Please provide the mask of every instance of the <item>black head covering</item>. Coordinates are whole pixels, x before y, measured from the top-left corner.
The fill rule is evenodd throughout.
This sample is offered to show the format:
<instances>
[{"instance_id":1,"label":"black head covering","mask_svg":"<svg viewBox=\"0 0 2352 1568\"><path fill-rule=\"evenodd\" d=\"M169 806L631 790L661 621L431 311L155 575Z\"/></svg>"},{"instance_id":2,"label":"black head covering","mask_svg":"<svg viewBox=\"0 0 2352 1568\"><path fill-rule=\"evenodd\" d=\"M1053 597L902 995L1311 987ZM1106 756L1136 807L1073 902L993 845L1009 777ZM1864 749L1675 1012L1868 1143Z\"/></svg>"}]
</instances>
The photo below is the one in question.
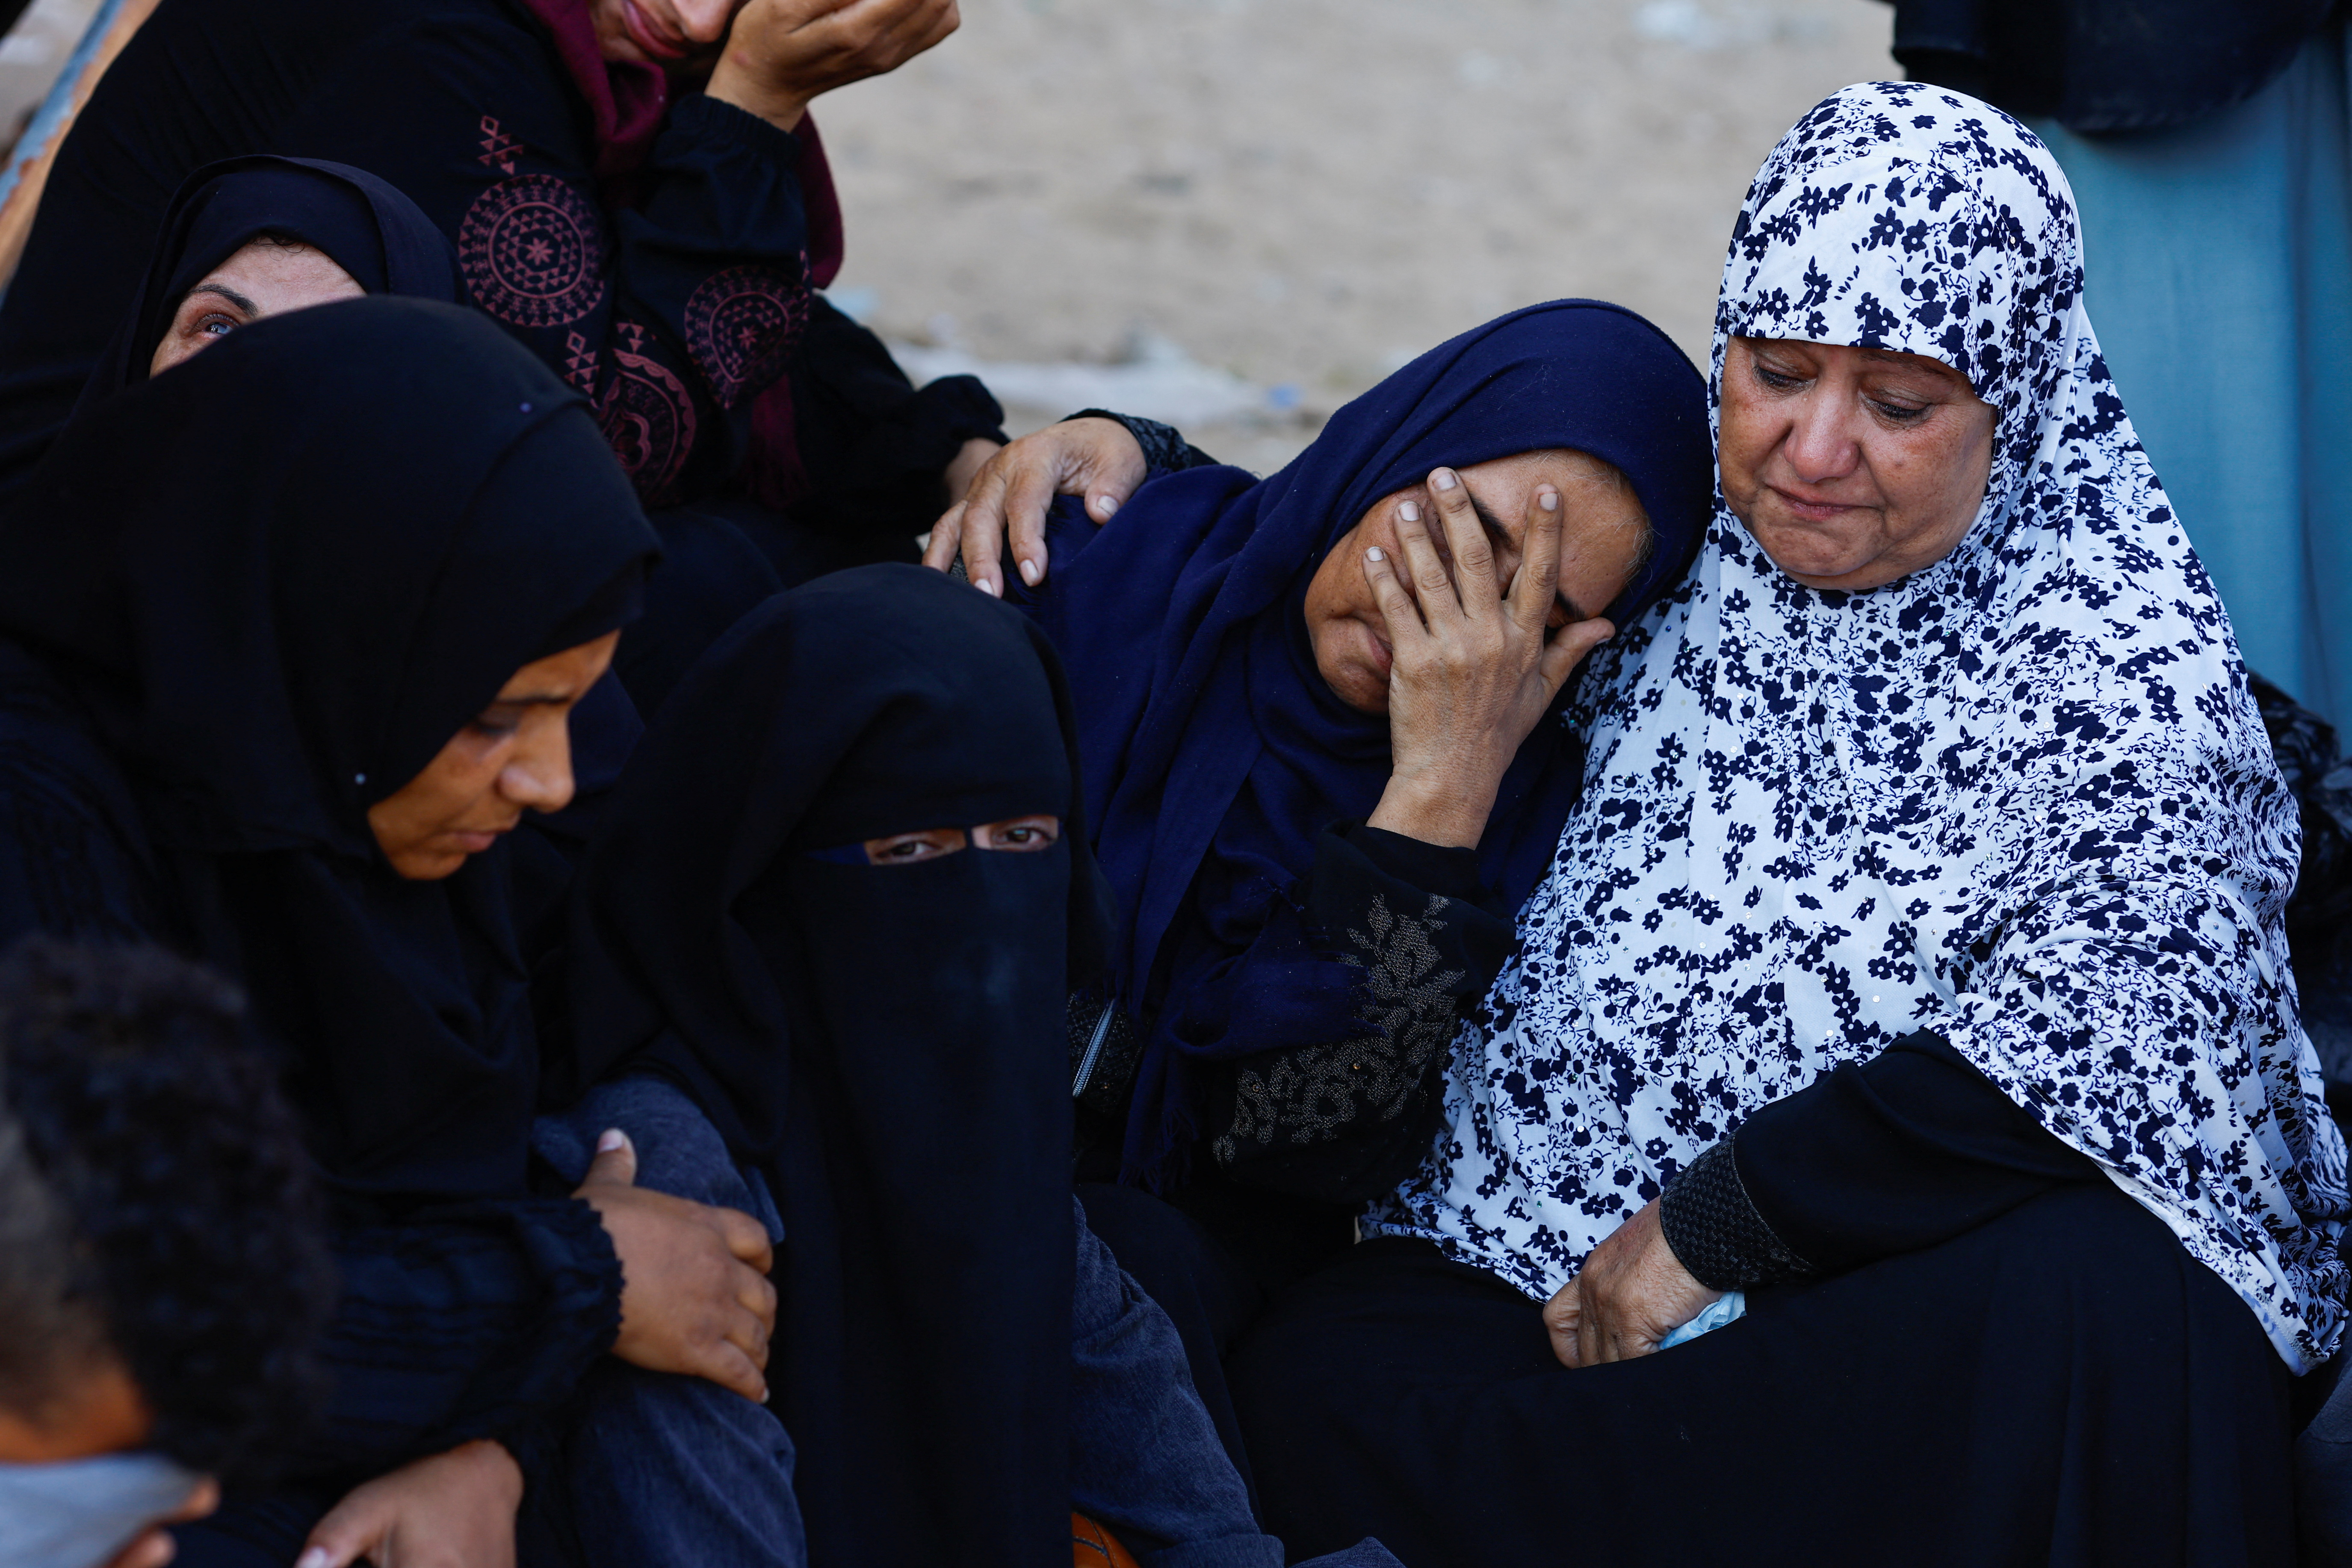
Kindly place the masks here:
<instances>
[{"instance_id":1,"label":"black head covering","mask_svg":"<svg viewBox=\"0 0 2352 1568\"><path fill-rule=\"evenodd\" d=\"M466 305L467 298L456 255L446 237L410 198L373 174L339 163L252 154L217 162L198 169L183 184L167 210L139 298L93 372L79 407L147 380L153 353L188 290L247 244L267 234L299 240L334 259L370 295L392 294Z\"/></svg>"},{"instance_id":2,"label":"black head covering","mask_svg":"<svg viewBox=\"0 0 2352 1568\"><path fill-rule=\"evenodd\" d=\"M382 859L365 813L414 778L524 663L614 629L631 615L655 538L583 400L486 318L441 304L372 298L303 311L247 328L173 371L102 403L76 420L0 521L0 628L49 658L123 767L170 875L192 946L244 979L262 1021L284 1047L324 1166L348 1186L383 1192L472 1194L520 1184L537 1065L510 922L503 845L442 882L407 882Z\"/></svg>"},{"instance_id":3,"label":"black head covering","mask_svg":"<svg viewBox=\"0 0 2352 1568\"><path fill-rule=\"evenodd\" d=\"M1070 1131L1063 1022L1067 984L1103 961L1102 900L1079 813L1072 715L1058 664L1040 633L1012 609L919 568L884 564L837 574L772 600L722 640L678 689L648 732L582 879L573 989L583 1071L606 1069L666 1029L648 1060L686 1079L740 1150L772 1170L785 1232L773 1383L800 1453L798 1483L814 1561L1031 1563L1053 1560L1068 1508L1066 1401L1072 1251L1066 1165ZM1063 817L1061 839L1046 852L963 851L911 866L877 867L813 854L903 830L976 825L1043 811Z\"/></svg>"}]
</instances>

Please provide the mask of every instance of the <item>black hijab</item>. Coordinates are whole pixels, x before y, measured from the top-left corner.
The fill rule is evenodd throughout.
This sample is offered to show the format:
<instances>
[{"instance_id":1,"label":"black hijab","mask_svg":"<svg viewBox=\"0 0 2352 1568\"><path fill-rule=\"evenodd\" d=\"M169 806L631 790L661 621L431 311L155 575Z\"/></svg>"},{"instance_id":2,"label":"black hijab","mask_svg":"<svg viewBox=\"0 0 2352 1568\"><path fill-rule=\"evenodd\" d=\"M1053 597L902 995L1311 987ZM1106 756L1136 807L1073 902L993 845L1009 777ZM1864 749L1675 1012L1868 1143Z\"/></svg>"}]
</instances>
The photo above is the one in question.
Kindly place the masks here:
<instances>
[{"instance_id":1,"label":"black hijab","mask_svg":"<svg viewBox=\"0 0 2352 1568\"><path fill-rule=\"evenodd\" d=\"M468 1196L520 1191L538 1064L516 943L503 843L441 882L402 879L381 857L365 813L415 776L523 664L609 632L628 619L656 542L583 399L485 318L442 304L372 298L304 310L247 327L174 369L85 411L0 518L0 630L43 654L79 699L131 783L188 946L242 979L278 1047L324 1169L346 1191Z\"/></svg>"},{"instance_id":2,"label":"black hijab","mask_svg":"<svg viewBox=\"0 0 2352 1568\"><path fill-rule=\"evenodd\" d=\"M331 258L370 295L392 294L465 305L468 300L454 249L444 234L407 195L374 175L340 163L251 154L197 168L183 184L167 210L139 298L100 359L77 410L148 379L153 353L188 290L246 245L265 235L299 241Z\"/></svg>"},{"instance_id":3,"label":"black hijab","mask_svg":"<svg viewBox=\"0 0 2352 1568\"><path fill-rule=\"evenodd\" d=\"M772 1384L800 1454L797 1484L815 1562L1041 1563L1057 1557L1066 1520L1072 1236L1066 1164L1070 1130L1063 1023L1067 984L1103 961L1102 902L1079 813L1072 715L1058 664L1040 634L1012 609L919 568L884 564L837 574L772 600L712 648L650 728L582 879L573 989L583 1073L634 1058L686 1079L739 1150L771 1171L784 1227ZM909 866L866 866L850 847L892 832L976 825L1042 811L1063 817L1062 837L1049 852L964 851Z\"/></svg>"}]
</instances>

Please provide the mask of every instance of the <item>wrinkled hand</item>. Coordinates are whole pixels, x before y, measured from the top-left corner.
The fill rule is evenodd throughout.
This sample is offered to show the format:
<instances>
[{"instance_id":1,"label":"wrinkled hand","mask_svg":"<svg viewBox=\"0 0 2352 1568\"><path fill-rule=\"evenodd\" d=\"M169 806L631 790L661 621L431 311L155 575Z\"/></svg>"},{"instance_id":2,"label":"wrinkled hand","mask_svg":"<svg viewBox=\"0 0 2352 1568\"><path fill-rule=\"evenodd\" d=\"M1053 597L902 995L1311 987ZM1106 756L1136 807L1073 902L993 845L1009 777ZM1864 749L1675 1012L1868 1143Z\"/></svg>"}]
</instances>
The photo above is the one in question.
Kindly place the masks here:
<instances>
[{"instance_id":1,"label":"wrinkled hand","mask_svg":"<svg viewBox=\"0 0 2352 1568\"><path fill-rule=\"evenodd\" d=\"M956 0L751 0L734 18L724 50L705 89L707 95L739 106L788 131L795 129L813 98L839 87L895 69L951 35L961 23Z\"/></svg>"},{"instance_id":2,"label":"wrinkled hand","mask_svg":"<svg viewBox=\"0 0 2352 1568\"><path fill-rule=\"evenodd\" d=\"M363 1557L377 1568L512 1568L516 1561L515 1521L524 1486L520 1468L503 1447L484 1439L423 1459L360 1486L343 1498L313 1529L295 1568L343 1568Z\"/></svg>"},{"instance_id":3,"label":"wrinkled hand","mask_svg":"<svg viewBox=\"0 0 2352 1568\"><path fill-rule=\"evenodd\" d=\"M1392 562L1374 547L1363 565L1386 624L1391 660L1388 696L1393 771L1369 825L1441 845L1475 847L1483 833L1500 780L1524 741L1585 654L1613 633L1611 623L1594 616L1549 633L1561 552L1562 509L1557 488L1540 485L1528 500L1522 559L1507 595L1496 582L1495 552L1464 485L1451 469L1439 468L1428 481L1453 563L1441 554L1414 500L1399 503L1393 527L1403 561Z\"/></svg>"},{"instance_id":4,"label":"wrinkled hand","mask_svg":"<svg viewBox=\"0 0 2352 1568\"><path fill-rule=\"evenodd\" d=\"M623 1267L622 1321L612 1353L647 1370L699 1375L756 1402L764 1402L768 1391L763 1373L776 1314L777 1294L766 1277L773 1258L764 1228L748 1215L635 1187L636 1159L625 1136L608 1131L587 1176L574 1194L596 1208Z\"/></svg>"},{"instance_id":5,"label":"wrinkled hand","mask_svg":"<svg viewBox=\"0 0 2352 1568\"><path fill-rule=\"evenodd\" d=\"M1557 1358L1570 1369L1653 1353L1664 1337L1696 1316L1725 1293L1702 1285L1679 1263L1663 1236L1658 1202L1654 1199L1592 1251L1577 1278L1562 1288L1542 1310Z\"/></svg>"},{"instance_id":6,"label":"wrinkled hand","mask_svg":"<svg viewBox=\"0 0 2352 1568\"><path fill-rule=\"evenodd\" d=\"M105 1568L160 1568L173 1559L176 1547L165 1526L205 1518L217 1508L220 1493L217 1481L208 1477L197 1480L184 1503L130 1542Z\"/></svg>"},{"instance_id":7,"label":"wrinkled hand","mask_svg":"<svg viewBox=\"0 0 2352 1568\"><path fill-rule=\"evenodd\" d=\"M1089 416L1046 426L1000 449L982 466L964 494L934 525L923 559L925 565L945 572L961 549L970 581L985 592L1001 597L1003 583L1000 564L1009 528L1012 552L1024 582L1033 586L1043 580L1049 565L1044 534L1046 512L1055 494L1084 495L1087 513L1097 525L1106 523L1143 482L1148 472L1141 448L1125 426L1113 420Z\"/></svg>"}]
</instances>

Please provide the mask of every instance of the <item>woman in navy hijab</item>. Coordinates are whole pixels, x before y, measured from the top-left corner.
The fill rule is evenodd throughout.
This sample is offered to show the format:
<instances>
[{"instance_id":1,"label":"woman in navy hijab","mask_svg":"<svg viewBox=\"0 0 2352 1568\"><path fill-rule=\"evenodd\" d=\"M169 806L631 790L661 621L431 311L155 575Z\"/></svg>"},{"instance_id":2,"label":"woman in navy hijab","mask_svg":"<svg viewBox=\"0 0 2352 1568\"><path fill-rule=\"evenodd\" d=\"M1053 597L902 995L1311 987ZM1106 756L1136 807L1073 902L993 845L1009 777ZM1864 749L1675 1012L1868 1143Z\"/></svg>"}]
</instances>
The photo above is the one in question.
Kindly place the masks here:
<instances>
[{"instance_id":1,"label":"woman in navy hijab","mask_svg":"<svg viewBox=\"0 0 2352 1568\"><path fill-rule=\"evenodd\" d=\"M1515 907L1543 872L1579 784L1581 750L1561 721L1569 677L1585 651L1613 633L1640 637L1643 612L1679 580L1703 529L1712 480L1704 383L1685 354L1646 321L1609 304L1569 300L1511 313L1432 351L1339 412L1304 455L1265 481L1162 440L1163 469L1099 531L1068 500L1049 523L1052 578L1008 595L1040 619L1070 669L1088 816L1120 920L1111 981L1070 1007L1073 1090L1080 1105L1077 1171L1093 1224L1184 1331L1204 1396L1237 1453L1214 1356L1262 1293L1350 1240L1353 1211L1417 1165L1436 1123L1446 1045L1504 959Z\"/></svg>"}]
</instances>

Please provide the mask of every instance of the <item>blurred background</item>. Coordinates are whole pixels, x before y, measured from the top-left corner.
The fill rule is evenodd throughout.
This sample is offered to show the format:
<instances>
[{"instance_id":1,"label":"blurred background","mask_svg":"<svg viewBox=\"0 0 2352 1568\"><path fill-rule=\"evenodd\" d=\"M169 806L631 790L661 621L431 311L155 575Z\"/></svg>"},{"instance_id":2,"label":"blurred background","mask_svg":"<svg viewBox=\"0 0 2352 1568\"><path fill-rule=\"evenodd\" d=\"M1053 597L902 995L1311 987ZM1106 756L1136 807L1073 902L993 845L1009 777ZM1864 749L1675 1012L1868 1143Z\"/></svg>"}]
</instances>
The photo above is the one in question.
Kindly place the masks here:
<instances>
[{"instance_id":1,"label":"blurred background","mask_svg":"<svg viewBox=\"0 0 2352 1568\"><path fill-rule=\"evenodd\" d=\"M1571 294L1607 297L1647 314L1703 361L1723 247L1748 179L1797 114L1844 82L1891 76L1889 8L1855 0L964 0L962 31L903 70L828 98L818 113L842 189L849 251L834 299L889 339L918 377L978 368L1023 430L1092 404L1171 419L1217 456L1266 472L1304 446L1321 416L1423 349L1514 306Z\"/></svg>"}]
</instances>

